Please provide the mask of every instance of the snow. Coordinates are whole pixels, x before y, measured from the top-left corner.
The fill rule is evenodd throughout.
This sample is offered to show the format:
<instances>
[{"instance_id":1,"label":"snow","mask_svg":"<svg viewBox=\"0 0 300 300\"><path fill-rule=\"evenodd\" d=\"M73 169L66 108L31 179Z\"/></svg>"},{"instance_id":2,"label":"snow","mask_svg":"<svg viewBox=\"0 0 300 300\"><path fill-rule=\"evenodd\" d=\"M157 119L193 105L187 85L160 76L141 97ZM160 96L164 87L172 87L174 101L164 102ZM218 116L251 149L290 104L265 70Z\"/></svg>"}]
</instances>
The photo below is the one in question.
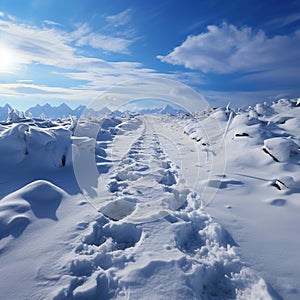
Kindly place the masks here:
<instances>
[{"instance_id":1,"label":"snow","mask_svg":"<svg viewBox=\"0 0 300 300\"><path fill-rule=\"evenodd\" d=\"M265 139L263 148L275 161L280 162L287 162L290 158L291 156L296 155L299 153L299 145L297 144L292 140L287 138L281 137L274 137L276 138Z\"/></svg>"},{"instance_id":2,"label":"snow","mask_svg":"<svg viewBox=\"0 0 300 300\"><path fill-rule=\"evenodd\" d=\"M247 119L248 112L242 112L234 118L226 137L226 176L222 181L236 181L242 183L237 187L231 184L216 195L215 199L207 208L208 212L224 225L239 245L239 252L247 264L254 266L284 299L299 299L299 262L297 253L300 245L300 241L296 234L299 223L299 163L300 159L299 152L299 126L294 125L299 123L299 108L293 106L291 101L284 100L267 107L268 114L261 114L255 122ZM246 133L249 135L237 137L235 133ZM270 154L263 152L264 147ZM285 123L277 121L281 120L286 119ZM272 154L278 161L273 159ZM226 208L229 204L231 209ZM273 110L273 114L268 113Z\"/></svg>"},{"instance_id":3,"label":"snow","mask_svg":"<svg viewBox=\"0 0 300 300\"><path fill-rule=\"evenodd\" d=\"M19 163L25 160L38 160L40 165L57 166L62 166L66 164L70 164L72 160L70 156L71 148L71 132L65 128L54 128L56 129L48 128L44 129L27 124L17 123L4 130L0 134L0 142L2 153L0 160L3 164L7 164L9 162Z\"/></svg>"},{"instance_id":4,"label":"snow","mask_svg":"<svg viewBox=\"0 0 300 300\"><path fill-rule=\"evenodd\" d=\"M299 109L294 101L283 99L272 104L264 103L235 112L231 107L212 109L192 114L173 114L172 107L166 107L167 114L138 115L126 114L115 116L109 113L99 116L70 117L53 121L30 118L11 111L11 120L0 124L0 162L2 169L0 176L0 299L300 299L299 229L300 153Z\"/></svg>"},{"instance_id":5,"label":"snow","mask_svg":"<svg viewBox=\"0 0 300 300\"><path fill-rule=\"evenodd\" d=\"M49 182L43 180L39 180L33 182L3 198L0 203L1 219L0 239L8 236L19 237L30 223L34 222L36 218L47 218L57 220L56 211L60 204L62 198L66 196L65 192Z\"/></svg>"},{"instance_id":6,"label":"snow","mask_svg":"<svg viewBox=\"0 0 300 300\"><path fill-rule=\"evenodd\" d=\"M9 104L7 104L2 107L0 107L0 121L3 121L7 119L8 113L12 108Z\"/></svg>"}]
</instances>

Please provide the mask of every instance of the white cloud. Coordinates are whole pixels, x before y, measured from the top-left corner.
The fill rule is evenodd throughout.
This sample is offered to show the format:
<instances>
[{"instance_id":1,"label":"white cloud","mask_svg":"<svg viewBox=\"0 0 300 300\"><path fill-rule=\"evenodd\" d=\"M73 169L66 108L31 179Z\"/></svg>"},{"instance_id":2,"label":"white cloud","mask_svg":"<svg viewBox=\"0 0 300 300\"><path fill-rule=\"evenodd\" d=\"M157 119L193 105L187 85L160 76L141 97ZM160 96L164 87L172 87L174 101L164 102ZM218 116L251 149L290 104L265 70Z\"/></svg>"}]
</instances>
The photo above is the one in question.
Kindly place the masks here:
<instances>
[{"instance_id":1,"label":"white cloud","mask_svg":"<svg viewBox=\"0 0 300 300\"><path fill-rule=\"evenodd\" d=\"M102 80L106 76L111 76L113 75L117 77L122 74L139 74L145 71L140 63L132 62L110 62L94 57L87 57L80 54L80 46L88 42L96 45L102 43L102 47L107 49L112 48L122 50L125 46L120 45L123 44L117 40L107 38L99 38L100 35L95 34L91 32L90 28L86 25L79 26L78 29L70 33L61 29L55 28L42 27L42 28L0 19L0 29L1 43L5 45L14 52L14 59L16 64L23 64L27 65L34 64L38 64L50 66L68 70L71 72L79 72L95 76L101 76ZM103 85L106 85L104 80Z\"/></svg>"},{"instance_id":2,"label":"white cloud","mask_svg":"<svg viewBox=\"0 0 300 300\"><path fill-rule=\"evenodd\" d=\"M274 27L281 28L291 24L299 20L300 20L300 13L294 13L287 16L277 18L270 21L265 24Z\"/></svg>"},{"instance_id":3,"label":"white cloud","mask_svg":"<svg viewBox=\"0 0 300 300\"><path fill-rule=\"evenodd\" d=\"M73 36L79 36L76 45L79 46L88 45L96 49L101 49L107 51L115 52L120 53L129 53L128 47L132 44L133 40L101 34L93 32L86 24L82 24L73 34Z\"/></svg>"},{"instance_id":4,"label":"white cloud","mask_svg":"<svg viewBox=\"0 0 300 300\"><path fill-rule=\"evenodd\" d=\"M62 102L67 101L78 101L76 102L90 101L94 98L98 96L101 92L94 90L83 89L77 88L69 88L50 86L38 85L26 83L7 83L3 84L0 84L0 95L2 99L10 97L27 98L29 97L30 101L36 99L37 103L38 102L43 99L47 100L56 99L56 100L60 99Z\"/></svg>"},{"instance_id":5,"label":"white cloud","mask_svg":"<svg viewBox=\"0 0 300 300\"><path fill-rule=\"evenodd\" d=\"M108 16L106 17L106 21L108 22L110 26L117 27L123 26L129 23L131 19L132 11L131 9L127 9L117 14Z\"/></svg>"},{"instance_id":6,"label":"white cloud","mask_svg":"<svg viewBox=\"0 0 300 300\"><path fill-rule=\"evenodd\" d=\"M166 56L157 56L161 61L175 65L182 65L190 69L199 70L205 73L217 73L222 74L238 72L252 72L268 70L281 70L287 68L300 68L300 29L289 36L275 36L270 38L262 31L255 32L250 27L244 27L239 29L233 25L231 25L225 23L220 26L211 25L207 27L208 31L195 36L190 36L179 46Z\"/></svg>"},{"instance_id":7,"label":"white cloud","mask_svg":"<svg viewBox=\"0 0 300 300\"><path fill-rule=\"evenodd\" d=\"M1 43L6 45L14 51L15 55L15 62L21 64L27 64L36 63L70 69L80 69L89 67L89 65L96 65L102 67L109 64L99 58L89 58L78 54L81 46L88 44L96 48L116 52L126 52L130 42L124 39L107 36L93 33L88 26L83 25L73 32L68 32L51 26L50 28L43 26L42 28L8 20L0 19L0 29Z\"/></svg>"},{"instance_id":8,"label":"white cloud","mask_svg":"<svg viewBox=\"0 0 300 300\"><path fill-rule=\"evenodd\" d=\"M0 84L0 97L2 100L15 98L39 102L44 100L65 102L87 103L92 100L113 85L123 82L138 78L161 77L172 79L176 79L178 75L170 74L162 74L152 69L146 68L140 63L123 61L115 62L106 61L95 57L88 57L81 54L80 42L84 38L93 34L87 25L79 26L74 32L68 32L60 28L50 26L49 28L44 24L40 27L0 19L0 28L1 42L7 45L7 47L14 50L15 63L21 66L25 66L25 70L34 64L53 67L53 70L46 75L50 78L57 76L68 78L68 86L72 81L74 85L70 88L64 87L64 79L60 82L56 80L58 86L52 85L42 85L26 80L21 79L16 82L10 83ZM21 70L17 75L22 77Z\"/></svg>"},{"instance_id":9,"label":"white cloud","mask_svg":"<svg viewBox=\"0 0 300 300\"><path fill-rule=\"evenodd\" d=\"M39 101L39 99L62 99L62 101L74 100L75 101L90 101L102 91L119 82L146 76L163 76L152 69L144 68L142 64L137 62L128 62L124 61L114 62L106 61L100 58L84 56L80 46L85 39L92 43L110 43L110 50L113 46L116 51L120 45L118 41L114 44L113 39L109 41L108 38L100 40L91 30L87 25L79 26L74 32L68 32L60 28L51 26L47 28L47 22L40 27L24 24L19 21L12 21L8 19L0 19L0 29L1 43L6 45L7 48L13 51L15 64L19 66L18 72L18 77L22 77L22 71L27 69L34 65L47 66L55 68L46 76L64 76L69 80L68 84L70 85L70 79L73 80L73 88L65 88L63 79L57 86L45 86L34 84L28 81L20 81L0 85L0 97L17 97L23 99L26 97L33 97ZM125 50L125 46L121 49Z\"/></svg>"},{"instance_id":10,"label":"white cloud","mask_svg":"<svg viewBox=\"0 0 300 300\"><path fill-rule=\"evenodd\" d=\"M51 26L51 25L54 26L63 26L59 23L55 22L51 20L44 20L44 23Z\"/></svg>"},{"instance_id":11,"label":"white cloud","mask_svg":"<svg viewBox=\"0 0 300 300\"><path fill-rule=\"evenodd\" d=\"M21 64L26 64L37 63L65 68L73 67L72 66L76 60L76 64L80 58L76 57L75 50L68 44L71 42L70 38L66 32L55 30L57 29L40 28L23 24L18 24L12 21L0 20L0 28L1 42L15 51L15 62Z\"/></svg>"},{"instance_id":12,"label":"white cloud","mask_svg":"<svg viewBox=\"0 0 300 300\"><path fill-rule=\"evenodd\" d=\"M18 80L15 82L20 83L33 83L34 81L30 79L20 79L22 80Z\"/></svg>"},{"instance_id":13,"label":"white cloud","mask_svg":"<svg viewBox=\"0 0 300 300\"><path fill-rule=\"evenodd\" d=\"M105 17L106 25L102 28L105 32L110 33L115 37L118 37L123 39L128 42L133 43L141 38L138 34L136 29L132 24L133 14L133 10L131 9L127 9L117 14L108 16Z\"/></svg>"}]
</instances>

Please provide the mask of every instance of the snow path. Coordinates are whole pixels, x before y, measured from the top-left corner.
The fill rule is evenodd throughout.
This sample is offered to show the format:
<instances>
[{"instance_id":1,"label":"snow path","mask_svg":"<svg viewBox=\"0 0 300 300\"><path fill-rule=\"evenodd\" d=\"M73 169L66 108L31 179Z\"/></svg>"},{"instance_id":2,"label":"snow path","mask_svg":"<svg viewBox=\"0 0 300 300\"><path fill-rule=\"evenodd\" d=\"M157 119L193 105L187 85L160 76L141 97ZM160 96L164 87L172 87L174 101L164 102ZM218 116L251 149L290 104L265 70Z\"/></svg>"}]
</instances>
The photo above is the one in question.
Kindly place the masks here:
<instances>
[{"instance_id":1,"label":"snow path","mask_svg":"<svg viewBox=\"0 0 300 300\"><path fill-rule=\"evenodd\" d=\"M177 168L172 161L169 160L164 150L161 146L158 134L149 126L149 122L144 120L145 127L143 131L117 165L111 178L108 183L108 187L110 191L116 194L117 198L101 209L102 212L116 220L122 219L135 222L144 222L151 218L161 217L169 213L161 211L161 208L168 209L172 207L175 209L182 205L185 201L180 195L180 193L175 195L171 188L167 188L178 182L178 175Z\"/></svg>"},{"instance_id":2,"label":"snow path","mask_svg":"<svg viewBox=\"0 0 300 300\"><path fill-rule=\"evenodd\" d=\"M123 149L118 151L112 150L111 158L116 164L105 177L111 197L99 209L108 217L100 216L94 221L83 224L85 228L81 237L77 237L72 255L68 254L66 266L65 283L59 282L60 288L54 293L55 299L151 299L272 299L265 281L254 272L243 266L235 252L234 242L225 230L201 209L201 202L198 196L189 186L183 175L188 169L187 165L183 171L180 167L185 158L178 156L174 142L170 143L166 138L170 132L170 127L157 122L157 118L140 118L144 124L136 134L131 133L130 142L126 141L126 145L121 145L124 139L117 137L112 144L115 149ZM188 151L180 153L188 156L195 155L195 146L182 132L181 143L186 139L188 143L179 145ZM206 151L202 158L207 159Z\"/></svg>"}]
</instances>

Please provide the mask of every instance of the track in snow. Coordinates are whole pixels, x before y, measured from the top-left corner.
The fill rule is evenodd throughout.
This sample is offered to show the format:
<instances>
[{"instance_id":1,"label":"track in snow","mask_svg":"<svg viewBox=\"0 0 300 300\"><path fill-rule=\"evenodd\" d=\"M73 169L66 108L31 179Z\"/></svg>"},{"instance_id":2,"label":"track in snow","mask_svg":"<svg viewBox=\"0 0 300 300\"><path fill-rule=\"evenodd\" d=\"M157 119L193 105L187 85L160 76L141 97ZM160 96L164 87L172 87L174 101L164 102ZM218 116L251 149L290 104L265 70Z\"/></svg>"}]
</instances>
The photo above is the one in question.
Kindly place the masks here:
<instances>
[{"instance_id":1,"label":"track in snow","mask_svg":"<svg viewBox=\"0 0 300 300\"><path fill-rule=\"evenodd\" d=\"M111 158L115 163L106 176L110 199L99 209L107 216L101 215L94 220L78 224L81 232L76 239L73 253L67 255L69 262L62 268L64 276L54 294L54 299L203 299L271 299L266 283L254 272L243 265L235 253L233 240L226 231L201 209L201 202L198 195L186 185L181 175L181 169L170 158L159 138L162 134L157 132L145 121L145 126L123 156L118 159L112 154Z\"/></svg>"},{"instance_id":2,"label":"track in snow","mask_svg":"<svg viewBox=\"0 0 300 300\"><path fill-rule=\"evenodd\" d=\"M157 134L150 132L146 128L142 134L131 146L129 150L116 167L112 176L108 184L109 191L115 195L116 199L100 210L115 220L124 219L140 222L146 221L150 218L162 217L166 213L161 209L175 209L182 205L182 199L179 197L180 193L175 189L170 187L177 184L179 179L177 170L178 168L168 157L161 145Z\"/></svg>"}]
</instances>

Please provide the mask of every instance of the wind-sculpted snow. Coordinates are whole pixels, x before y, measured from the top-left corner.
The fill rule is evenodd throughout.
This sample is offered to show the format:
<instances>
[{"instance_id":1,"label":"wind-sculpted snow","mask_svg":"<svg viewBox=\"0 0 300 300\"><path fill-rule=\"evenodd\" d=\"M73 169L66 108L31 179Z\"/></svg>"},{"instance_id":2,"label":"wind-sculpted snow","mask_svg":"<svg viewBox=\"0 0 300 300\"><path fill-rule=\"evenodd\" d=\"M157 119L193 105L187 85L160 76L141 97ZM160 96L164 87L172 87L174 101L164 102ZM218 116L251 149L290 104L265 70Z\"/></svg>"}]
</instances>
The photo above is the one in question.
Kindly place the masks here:
<instances>
[{"instance_id":1,"label":"wind-sculpted snow","mask_svg":"<svg viewBox=\"0 0 300 300\"><path fill-rule=\"evenodd\" d=\"M63 198L67 196L65 192L49 182L41 180L33 182L19 190L2 199L0 203L0 239L11 235L14 237L19 237L29 224L40 218L47 218L57 220L56 212Z\"/></svg>"},{"instance_id":2,"label":"wind-sculpted snow","mask_svg":"<svg viewBox=\"0 0 300 300\"><path fill-rule=\"evenodd\" d=\"M128 113L118 117L112 115L62 119L55 121L27 119L0 123L1 198L0 203L0 299L251 299L298 299L300 294L298 252L300 245L298 234L300 181L299 172L300 152L299 109L294 101L282 100L273 104L264 103L244 110L235 111L229 107L210 109L201 112L173 115L132 115Z\"/></svg>"},{"instance_id":3,"label":"wind-sculpted snow","mask_svg":"<svg viewBox=\"0 0 300 300\"><path fill-rule=\"evenodd\" d=\"M43 129L38 127L34 124L32 125L24 123L18 123L20 124L15 124L2 128L0 135L0 142L1 152L0 161L4 164L17 164L27 160L34 160L39 162L39 168L42 164L46 167L57 167L64 166L72 162L71 156L71 132L67 129L59 126L51 128L47 128Z\"/></svg>"}]
</instances>

